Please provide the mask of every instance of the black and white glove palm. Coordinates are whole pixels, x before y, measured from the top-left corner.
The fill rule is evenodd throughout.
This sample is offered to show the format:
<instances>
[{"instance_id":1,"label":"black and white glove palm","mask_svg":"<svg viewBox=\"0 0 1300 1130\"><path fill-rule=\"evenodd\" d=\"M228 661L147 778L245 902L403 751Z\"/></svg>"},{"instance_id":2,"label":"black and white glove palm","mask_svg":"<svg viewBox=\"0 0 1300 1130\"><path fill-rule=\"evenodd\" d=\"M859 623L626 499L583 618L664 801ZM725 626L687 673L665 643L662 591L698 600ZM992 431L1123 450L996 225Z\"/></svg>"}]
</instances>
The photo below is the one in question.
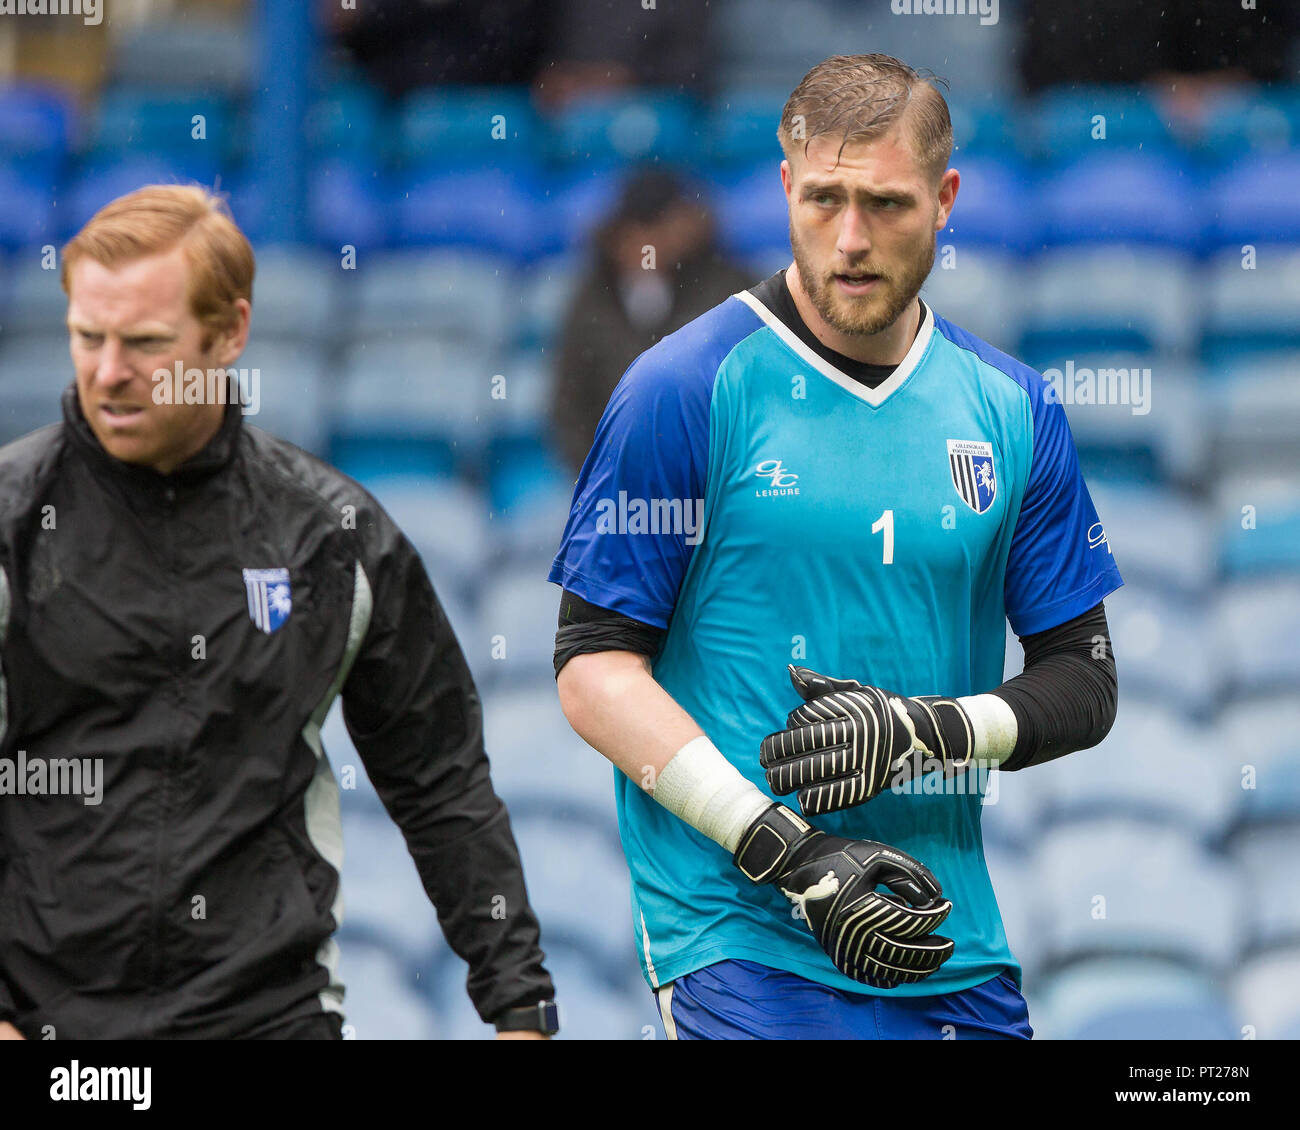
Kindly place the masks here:
<instances>
[{"instance_id":1,"label":"black and white glove palm","mask_svg":"<svg viewBox=\"0 0 1300 1130\"><path fill-rule=\"evenodd\" d=\"M917 982L933 974L953 954L954 941L934 934L953 908L933 874L921 863L901 851L875 841L846 839L815 830L789 809L775 802L745 830L733 861L754 882L770 882L799 907L811 931L838 970L854 980L882 990ZM890 893L878 892L875 888L883 883Z\"/></svg>"},{"instance_id":2,"label":"black and white glove palm","mask_svg":"<svg viewBox=\"0 0 1300 1130\"><path fill-rule=\"evenodd\" d=\"M927 767L953 773L968 766L974 750L974 732L965 710L954 699L935 696L910 698L852 680L831 679L806 668L789 666L792 684L805 701L787 717L787 728L763 738L759 759L773 792L781 797L795 791L803 813L813 817L861 804L880 794L895 781L903 782Z\"/></svg>"}]
</instances>

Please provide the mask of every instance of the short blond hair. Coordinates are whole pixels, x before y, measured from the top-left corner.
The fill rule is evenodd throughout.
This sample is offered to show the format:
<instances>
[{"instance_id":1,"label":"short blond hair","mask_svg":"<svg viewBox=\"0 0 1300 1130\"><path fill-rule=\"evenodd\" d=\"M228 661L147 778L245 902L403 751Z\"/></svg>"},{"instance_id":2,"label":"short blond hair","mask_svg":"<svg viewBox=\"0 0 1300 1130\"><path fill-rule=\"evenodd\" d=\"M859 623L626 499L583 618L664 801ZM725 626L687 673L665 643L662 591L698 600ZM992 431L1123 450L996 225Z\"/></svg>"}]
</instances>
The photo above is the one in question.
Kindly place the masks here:
<instances>
[{"instance_id":1,"label":"short blond hair","mask_svg":"<svg viewBox=\"0 0 1300 1130\"><path fill-rule=\"evenodd\" d=\"M777 136L788 159L802 143L803 152L814 137L824 136L841 139L841 149L850 142L875 140L901 120L906 120L906 133L920 163L936 181L946 169L953 147L952 127L947 103L935 84L944 81L885 54L835 55L814 66L792 92L784 108Z\"/></svg>"},{"instance_id":2,"label":"short blond hair","mask_svg":"<svg viewBox=\"0 0 1300 1130\"><path fill-rule=\"evenodd\" d=\"M251 302L255 265L252 247L231 216L225 200L199 185L151 185L117 198L98 211L63 248L61 281L65 293L70 294L71 270L84 257L111 269L138 259L168 252L180 244L190 269L190 304L192 312L205 327L205 349L216 333L238 322L234 304L241 297Z\"/></svg>"}]
</instances>

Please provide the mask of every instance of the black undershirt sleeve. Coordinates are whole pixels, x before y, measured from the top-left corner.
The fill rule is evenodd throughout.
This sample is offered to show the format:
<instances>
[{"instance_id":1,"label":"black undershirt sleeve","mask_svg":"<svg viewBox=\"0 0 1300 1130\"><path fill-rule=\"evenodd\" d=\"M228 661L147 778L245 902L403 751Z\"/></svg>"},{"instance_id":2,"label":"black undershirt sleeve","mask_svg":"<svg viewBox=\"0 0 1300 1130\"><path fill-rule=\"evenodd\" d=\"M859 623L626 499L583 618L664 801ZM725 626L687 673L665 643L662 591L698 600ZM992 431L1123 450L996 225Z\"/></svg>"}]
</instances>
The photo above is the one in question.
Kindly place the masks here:
<instances>
[{"instance_id":1,"label":"black undershirt sleeve","mask_svg":"<svg viewBox=\"0 0 1300 1130\"><path fill-rule=\"evenodd\" d=\"M553 663L556 677L567 662L577 655L605 651L627 651L652 657L657 654L666 631L590 603L566 589L561 598Z\"/></svg>"},{"instance_id":2,"label":"black undershirt sleeve","mask_svg":"<svg viewBox=\"0 0 1300 1130\"><path fill-rule=\"evenodd\" d=\"M1020 637L1025 653L1024 671L991 692L1009 703L1017 719L1017 740L1012 755L1000 768L1008 772L1039 764L1098 744L1108 734L1115 717L1117 702L1117 675L1104 607L1101 603L1079 616L1044 632Z\"/></svg>"},{"instance_id":3,"label":"black undershirt sleeve","mask_svg":"<svg viewBox=\"0 0 1300 1130\"><path fill-rule=\"evenodd\" d=\"M1100 743L1113 725L1117 702L1117 675L1103 603L1047 631L1020 637L1025 653L1024 672L991 691L1009 704L1017 720L1017 740L1013 752L1000 769L1012 771L1039 764ZM554 657L555 675L576 655L605 651L627 651L653 658L659 651L666 631L590 603L566 589L561 599Z\"/></svg>"}]
</instances>

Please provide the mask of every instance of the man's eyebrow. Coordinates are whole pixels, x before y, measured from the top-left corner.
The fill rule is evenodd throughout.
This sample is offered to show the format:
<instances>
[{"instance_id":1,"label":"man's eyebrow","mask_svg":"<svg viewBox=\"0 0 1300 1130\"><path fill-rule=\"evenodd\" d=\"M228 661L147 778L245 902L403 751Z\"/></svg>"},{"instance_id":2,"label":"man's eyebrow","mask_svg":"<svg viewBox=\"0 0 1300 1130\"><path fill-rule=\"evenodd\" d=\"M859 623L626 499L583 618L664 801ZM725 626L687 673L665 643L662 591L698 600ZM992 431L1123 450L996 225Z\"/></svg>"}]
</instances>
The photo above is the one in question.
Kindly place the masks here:
<instances>
[{"instance_id":1,"label":"man's eyebrow","mask_svg":"<svg viewBox=\"0 0 1300 1130\"><path fill-rule=\"evenodd\" d=\"M915 195L910 189L900 186L882 186L875 188L864 188L848 189L839 181L806 181L800 191L805 195L816 192L836 191L845 192L853 196L881 199L893 199L910 201L915 199Z\"/></svg>"},{"instance_id":2,"label":"man's eyebrow","mask_svg":"<svg viewBox=\"0 0 1300 1130\"><path fill-rule=\"evenodd\" d=\"M175 336L176 332L173 328L157 325L151 326L147 324L139 327L131 327L125 330L119 331L119 336L130 339L140 338L169 337ZM96 333L104 333L103 329L90 322L74 318L68 318L67 323L69 329L78 331Z\"/></svg>"}]
</instances>

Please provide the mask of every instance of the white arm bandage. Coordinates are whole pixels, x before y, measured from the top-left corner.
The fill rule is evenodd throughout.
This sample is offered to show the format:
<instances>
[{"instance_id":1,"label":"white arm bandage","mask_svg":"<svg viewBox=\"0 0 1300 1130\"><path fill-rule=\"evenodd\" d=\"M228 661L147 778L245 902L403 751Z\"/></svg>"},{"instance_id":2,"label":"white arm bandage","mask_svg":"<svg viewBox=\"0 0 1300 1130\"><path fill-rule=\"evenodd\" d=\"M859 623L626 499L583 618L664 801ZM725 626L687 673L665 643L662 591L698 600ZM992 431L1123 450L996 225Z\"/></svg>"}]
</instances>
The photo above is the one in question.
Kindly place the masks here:
<instances>
[{"instance_id":1,"label":"white arm bandage","mask_svg":"<svg viewBox=\"0 0 1300 1130\"><path fill-rule=\"evenodd\" d=\"M689 742L678 751L658 775L653 792L654 800L734 855L742 834L774 801L743 776L704 735Z\"/></svg>"},{"instance_id":2,"label":"white arm bandage","mask_svg":"<svg viewBox=\"0 0 1300 1130\"><path fill-rule=\"evenodd\" d=\"M1016 717L1010 705L997 695L987 693L955 699L969 717L974 732L972 758L1000 765L1010 756L1015 747L1018 729Z\"/></svg>"}]
</instances>

